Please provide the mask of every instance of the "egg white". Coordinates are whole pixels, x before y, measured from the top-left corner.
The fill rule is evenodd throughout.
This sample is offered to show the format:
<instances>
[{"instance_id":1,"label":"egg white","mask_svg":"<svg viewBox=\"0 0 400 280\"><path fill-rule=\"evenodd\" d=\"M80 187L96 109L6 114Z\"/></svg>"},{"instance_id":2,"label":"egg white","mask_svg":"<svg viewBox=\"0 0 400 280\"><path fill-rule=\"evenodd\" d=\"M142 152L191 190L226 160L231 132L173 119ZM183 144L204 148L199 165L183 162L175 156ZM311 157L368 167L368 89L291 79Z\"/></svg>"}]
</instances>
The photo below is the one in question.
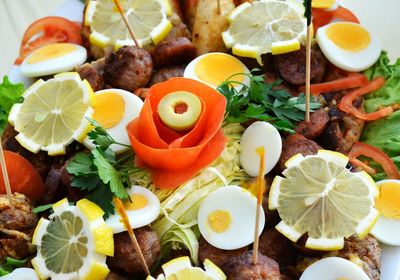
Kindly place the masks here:
<instances>
[{"instance_id":1,"label":"egg white","mask_svg":"<svg viewBox=\"0 0 400 280\"><path fill-rule=\"evenodd\" d=\"M329 24L319 28L316 35L316 39L321 50L327 59L333 64L338 67L347 71L356 72L362 71L368 68L374 64L378 59L381 53L381 47L380 43L374 35L366 29L370 33L371 42L365 49L355 52L345 50L337 46L330 40L326 34L326 30L332 25L337 23L335 22ZM359 25L359 24L349 22L348 24Z\"/></svg>"},{"instance_id":2,"label":"egg white","mask_svg":"<svg viewBox=\"0 0 400 280\"><path fill-rule=\"evenodd\" d=\"M250 125L245 131L242 136L240 144L241 145L240 162L241 165L247 174L254 177L258 176L260 164L260 158L256 151L257 148L261 146L264 147L265 154L264 163L265 168L263 172L264 175L271 171L277 163L280 157L282 150L282 140L280 134L274 126L266 122L258 121Z\"/></svg>"},{"instance_id":3,"label":"egg white","mask_svg":"<svg viewBox=\"0 0 400 280\"><path fill-rule=\"evenodd\" d=\"M358 266L352 262L343 258L335 257L329 257L320 260L314 263L307 268L303 273L300 278L300 280L314 280L318 279L331 280L335 280L341 278L346 278L356 280L368 280L370 279L364 271Z\"/></svg>"},{"instance_id":4,"label":"egg white","mask_svg":"<svg viewBox=\"0 0 400 280\"><path fill-rule=\"evenodd\" d=\"M79 45L75 44L70 44L75 46L75 50L59 57L49 59L35 63L28 63L30 57L34 55L36 51L40 50L41 48L33 52L25 58L23 62L20 67L20 70L23 75L27 77L37 77L55 74L70 71L76 68L81 65L86 61L87 57L87 52L85 48Z\"/></svg>"},{"instance_id":5,"label":"egg white","mask_svg":"<svg viewBox=\"0 0 400 280\"><path fill-rule=\"evenodd\" d=\"M115 93L122 97L124 101L125 105L125 111L122 118L119 123L112 127L105 130L118 142L127 145L131 144L130 143L128 135L126 131L127 124L139 116L141 110L143 105L143 101L137 96L130 92L124 90L118 89L106 89L95 92L95 96L98 95L108 93ZM111 145L110 147L116 154L121 153L127 150L127 147L119 145ZM94 149L95 147L93 141L86 137L83 143L88 149Z\"/></svg>"},{"instance_id":6,"label":"egg white","mask_svg":"<svg viewBox=\"0 0 400 280\"><path fill-rule=\"evenodd\" d=\"M184 71L184 77L187 78L193 79L201 82L213 88L216 88L216 86L212 84L210 84L204 81L198 77L195 71L195 67L198 62L206 56L221 55L230 57L236 61L241 65L243 69L243 73L250 73L249 69L243 64L240 60L233 56L225 53L217 52L213 52L211 53L204 54L200 56L199 56L190 62L187 66ZM246 76L245 76L242 84L249 85L250 81L250 79ZM234 87L238 89L239 89L243 86L239 85Z\"/></svg>"},{"instance_id":7,"label":"egg white","mask_svg":"<svg viewBox=\"0 0 400 280\"><path fill-rule=\"evenodd\" d=\"M238 186L224 186L208 195L200 205L198 216L198 220L199 230L208 243L217 248L227 250L232 250L244 247L250 244L254 241L255 222L257 200L250 192ZM217 210L221 210L229 212L231 216L231 223L228 229L221 233L214 232L210 227L208 221L208 215ZM265 222L264 212L261 206L260 207L259 235L262 232Z\"/></svg>"},{"instance_id":8,"label":"egg white","mask_svg":"<svg viewBox=\"0 0 400 280\"><path fill-rule=\"evenodd\" d=\"M128 191L128 195L138 194L142 195L146 197L148 202L146 206L140 209L136 210L126 210L129 220L130 224L133 229L139 228L150 224L159 216L161 207L160 206L160 202L157 196L149 190L145 188L140 186L134 185ZM105 223L112 229L114 234L126 231L125 225L121 221L120 214L116 213L109 216Z\"/></svg>"},{"instance_id":9,"label":"egg white","mask_svg":"<svg viewBox=\"0 0 400 280\"><path fill-rule=\"evenodd\" d=\"M400 246L400 220L391 219L384 216L380 215L377 222L371 230L371 234L379 241L385 244L393 246ZM384 180L377 182L378 186L384 183L393 182L399 183L400 181L392 179L390 180Z\"/></svg>"}]
</instances>

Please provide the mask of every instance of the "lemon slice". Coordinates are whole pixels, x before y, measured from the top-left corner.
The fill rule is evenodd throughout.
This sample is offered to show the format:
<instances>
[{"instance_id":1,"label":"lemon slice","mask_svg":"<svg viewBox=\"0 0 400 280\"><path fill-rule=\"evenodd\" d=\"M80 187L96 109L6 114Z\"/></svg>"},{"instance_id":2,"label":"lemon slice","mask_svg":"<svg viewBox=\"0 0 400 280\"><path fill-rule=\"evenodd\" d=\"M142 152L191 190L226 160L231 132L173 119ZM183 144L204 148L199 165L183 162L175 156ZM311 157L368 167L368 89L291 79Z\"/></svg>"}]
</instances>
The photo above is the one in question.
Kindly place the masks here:
<instances>
[{"instance_id":1,"label":"lemon slice","mask_svg":"<svg viewBox=\"0 0 400 280\"><path fill-rule=\"evenodd\" d=\"M336 152L320 150L317 155L308 156L296 155L286 163L287 168L283 173L284 177L277 176L272 183L269 198L269 209L277 209L282 220L275 228L295 243L305 232L309 236L305 246L312 249L321 250L337 250L343 248L345 238L356 233L361 239L370 231L379 216L379 212L374 208L375 198L379 192L375 183L367 173L363 172L354 173L345 168L349 159L344 155Z\"/></svg>"},{"instance_id":2,"label":"lemon slice","mask_svg":"<svg viewBox=\"0 0 400 280\"><path fill-rule=\"evenodd\" d=\"M66 279L98 280L105 279L109 272L106 262L106 256L113 256L114 252L114 243L112 230L106 224L102 217L104 213L97 205L84 198L77 202L76 206L69 205L67 198L53 204L54 213L49 216L50 220L41 218L35 230L32 241L33 244L38 246L37 255L31 262L40 279Z\"/></svg>"},{"instance_id":3,"label":"lemon slice","mask_svg":"<svg viewBox=\"0 0 400 280\"><path fill-rule=\"evenodd\" d=\"M259 63L262 64L261 55L272 52L276 54L288 52L300 49L300 44L305 42L307 29L306 20L303 15L305 9L300 5L293 1L267 0L254 1L252 4L246 2L237 7L229 16L230 25L228 30L222 33L223 40L227 48L232 48L233 54L246 57L256 58Z\"/></svg>"},{"instance_id":4,"label":"lemon slice","mask_svg":"<svg viewBox=\"0 0 400 280\"><path fill-rule=\"evenodd\" d=\"M209 260L207 258L204 262L204 266L205 270L198 267L192 267L189 257L181 257L172 260L162 266L165 275L162 274L157 277L157 280L188 280L186 279L195 280L223 280L227 279L225 275L220 268L219 268ZM156 279L148 275L147 280L154 280Z\"/></svg>"},{"instance_id":5,"label":"lemon slice","mask_svg":"<svg viewBox=\"0 0 400 280\"><path fill-rule=\"evenodd\" d=\"M86 137L86 133L90 126L87 118L92 116L93 110L91 106L93 91L86 80L82 81L78 73L69 72L56 75L47 81L39 80L27 89L23 95L25 99L23 103L15 104L12 108L9 117L9 122L13 124L19 133L15 138L23 146L31 152L36 153L40 150L47 151L49 155L57 155L65 153L65 147L73 141L74 139L81 142Z\"/></svg>"},{"instance_id":6,"label":"lemon slice","mask_svg":"<svg viewBox=\"0 0 400 280\"><path fill-rule=\"evenodd\" d=\"M172 11L168 0L121 0L120 2L125 13L127 19L134 32L136 38L140 47L144 46L152 42L157 45L168 34L172 27L171 23L166 16ZM124 45L133 45L135 44L131 37L127 28L113 1L111 0L100 0L94 1L92 0L88 2L85 14L85 25L90 26L91 30L90 38L90 42L95 45L102 48L108 45L114 45L116 49Z\"/></svg>"}]
</instances>

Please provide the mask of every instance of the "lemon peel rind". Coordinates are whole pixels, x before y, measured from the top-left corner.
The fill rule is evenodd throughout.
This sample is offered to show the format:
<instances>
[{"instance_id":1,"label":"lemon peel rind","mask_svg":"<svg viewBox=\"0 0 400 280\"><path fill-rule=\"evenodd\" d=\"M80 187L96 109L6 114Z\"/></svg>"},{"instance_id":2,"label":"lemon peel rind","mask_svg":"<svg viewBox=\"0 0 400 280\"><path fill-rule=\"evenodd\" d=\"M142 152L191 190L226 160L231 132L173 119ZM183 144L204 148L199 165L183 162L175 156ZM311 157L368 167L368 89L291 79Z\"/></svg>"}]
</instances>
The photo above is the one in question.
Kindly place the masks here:
<instances>
[{"instance_id":1,"label":"lemon peel rind","mask_svg":"<svg viewBox=\"0 0 400 280\"><path fill-rule=\"evenodd\" d=\"M335 151L325 150L318 150L318 151L317 155L325 160L333 162L339 166L344 167L346 167L348 163L349 159L348 157L341 153Z\"/></svg>"},{"instance_id":2,"label":"lemon peel rind","mask_svg":"<svg viewBox=\"0 0 400 280\"><path fill-rule=\"evenodd\" d=\"M360 239L363 239L372 229L378 220L380 213L377 209L373 208L370 212L365 218L361 220L355 229L355 231L357 235Z\"/></svg>"},{"instance_id":3,"label":"lemon peel rind","mask_svg":"<svg viewBox=\"0 0 400 280\"><path fill-rule=\"evenodd\" d=\"M275 229L285 236L290 240L293 242L297 242L301 237L304 233L301 233L297 231L292 227L288 225L283 221L281 221L276 225Z\"/></svg>"},{"instance_id":4,"label":"lemon peel rind","mask_svg":"<svg viewBox=\"0 0 400 280\"><path fill-rule=\"evenodd\" d=\"M328 238L322 238L324 237L318 238L314 238L308 237L308 238L306 242L305 247L310 249L322 251L330 251L339 250L343 248L344 246L344 237L332 239Z\"/></svg>"},{"instance_id":5,"label":"lemon peel rind","mask_svg":"<svg viewBox=\"0 0 400 280\"><path fill-rule=\"evenodd\" d=\"M280 185L282 181L284 178L280 176L276 176L273 181L271 185L271 186L268 199L268 206L270 210L275 210L278 208L279 204Z\"/></svg>"},{"instance_id":6,"label":"lemon peel rind","mask_svg":"<svg viewBox=\"0 0 400 280\"><path fill-rule=\"evenodd\" d=\"M301 48L300 41L296 38L293 39L284 41L274 42L271 45L271 49L272 55L276 55L283 54L298 50Z\"/></svg>"},{"instance_id":7,"label":"lemon peel rind","mask_svg":"<svg viewBox=\"0 0 400 280\"><path fill-rule=\"evenodd\" d=\"M91 22L92 24L94 12L96 8L97 2L98 1L88 0L87 3L85 11L84 20L84 26L90 26Z\"/></svg>"}]
</instances>

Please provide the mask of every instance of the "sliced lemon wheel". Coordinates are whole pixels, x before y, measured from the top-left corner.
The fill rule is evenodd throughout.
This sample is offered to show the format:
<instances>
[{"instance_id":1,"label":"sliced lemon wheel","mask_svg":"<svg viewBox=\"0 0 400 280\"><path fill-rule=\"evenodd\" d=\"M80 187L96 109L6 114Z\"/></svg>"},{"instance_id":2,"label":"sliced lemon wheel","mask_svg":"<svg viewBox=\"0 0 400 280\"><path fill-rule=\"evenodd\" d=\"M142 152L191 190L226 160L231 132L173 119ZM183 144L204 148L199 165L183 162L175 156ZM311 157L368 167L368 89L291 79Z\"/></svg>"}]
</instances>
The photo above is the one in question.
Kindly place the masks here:
<instances>
[{"instance_id":1,"label":"sliced lemon wheel","mask_svg":"<svg viewBox=\"0 0 400 280\"><path fill-rule=\"evenodd\" d=\"M151 43L158 44L168 34L173 26L166 16L172 11L168 0L121 0L120 2L126 17L132 29L140 47L144 46ZM126 26L113 1L111 0L100 0L94 1L92 0L88 2L84 18L85 20L85 25L90 26L91 30L90 38L90 42L95 45L102 48L108 45L114 45L116 49L124 45L135 45Z\"/></svg>"},{"instance_id":2,"label":"sliced lemon wheel","mask_svg":"<svg viewBox=\"0 0 400 280\"><path fill-rule=\"evenodd\" d=\"M318 250L337 250L344 247L344 238L356 234L362 239L370 231L379 216L379 212L374 207L375 199L379 192L375 183L366 172L350 172L346 167L349 159L343 154L336 152L320 150L317 155L308 156L296 155L286 162L287 169L283 173L284 177L277 176L272 183L269 198L269 209L277 209L282 220L275 228L295 243L305 232L309 236L305 245L308 248Z\"/></svg>"},{"instance_id":3,"label":"sliced lemon wheel","mask_svg":"<svg viewBox=\"0 0 400 280\"><path fill-rule=\"evenodd\" d=\"M207 259L204 262L204 266L205 270L198 267L192 267L189 257L181 257L172 260L162 266L164 273L158 276L157 280L213 280L225 280L226 276L225 275L220 268ZM147 280L154 280L156 279L148 275Z\"/></svg>"},{"instance_id":4,"label":"sliced lemon wheel","mask_svg":"<svg viewBox=\"0 0 400 280\"><path fill-rule=\"evenodd\" d=\"M47 81L39 80L27 89L23 95L25 99L23 103L15 104L12 108L8 119L19 133L15 138L23 146L31 152L36 153L40 150L47 151L49 155L57 155L65 153L65 147L74 140L81 141L85 138L90 125L87 119L92 116L93 110L91 106L93 91L86 80L82 81L78 73L70 72L56 75Z\"/></svg>"},{"instance_id":5,"label":"sliced lemon wheel","mask_svg":"<svg viewBox=\"0 0 400 280\"><path fill-rule=\"evenodd\" d=\"M233 53L240 56L255 58L262 65L261 55L267 53L280 54L300 49L300 44L305 42L307 27L303 7L294 1L266 0L259 1L255 1L251 4L246 2L237 7L229 16L230 25L228 30L222 33L223 40L227 48L232 48Z\"/></svg>"},{"instance_id":6,"label":"sliced lemon wheel","mask_svg":"<svg viewBox=\"0 0 400 280\"><path fill-rule=\"evenodd\" d=\"M41 218L35 230L32 241L34 245L38 245L37 256L32 260L32 264L41 279L61 279L98 280L105 279L109 272L106 262L106 256L113 256L114 248L113 234L111 228L108 227L102 217L104 213L97 205L84 198L77 202L76 206L70 205L66 198L53 205L54 213L49 216L50 220Z\"/></svg>"}]
</instances>

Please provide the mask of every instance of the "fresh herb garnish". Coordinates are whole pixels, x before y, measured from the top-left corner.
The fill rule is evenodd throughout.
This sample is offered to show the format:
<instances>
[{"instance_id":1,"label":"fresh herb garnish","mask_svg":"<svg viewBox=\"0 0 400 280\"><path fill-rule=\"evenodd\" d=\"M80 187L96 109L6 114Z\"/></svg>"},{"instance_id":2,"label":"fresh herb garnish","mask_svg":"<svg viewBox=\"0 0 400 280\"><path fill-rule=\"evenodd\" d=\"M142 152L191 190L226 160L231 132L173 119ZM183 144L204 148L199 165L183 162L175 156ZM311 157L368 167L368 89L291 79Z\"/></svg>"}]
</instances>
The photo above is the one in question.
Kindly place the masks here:
<instances>
[{"instance_id":1,"label":"fresh herb garnish","mask_svg":"<svg viewBox=\"0 0 400 280\"><path fill-rule=\"evenodd\" d=\"M279 130L291 133L294 132L295 122L304 120L305 104L306 99L302 92L298 97L293 97L290 93L283 89L273 89L281 83L280 80L267 84L264 80L264 75L260 74L256 74L260 71L256 69L249 73L242 73L234 75L245 75L250 79L249 86L237 81L227 80L217 87L217 90L226 97L227 102L225 118L225 122L230 123L243 123L252 120L269 121ZM315 100L311 100L310 105L311 111L317 109L322 105ZM240 84L240 89L237 88Z\"/></svg>"},{"instance_id":2,"label":"fresh herb garnish","mask_svg":"<svg viewBox=\"0 0 400 280\"><path fill-rule=\"evenodd\" d=\"M8 115L12 107L15 103L19 103L23 101L22 95L24 91L24 85L21 83L16 84L12 84L9 80L7 76L3 76L3 81L0 85L0 135L2 134L8 123Z\"/></svg>"},{"instance_id":3,"label":"fresh herb garnish","mask_svg":"<svg viewBox=\"0 0 400 280\"><path fill-rule=\"evenodd\" d=\"M87 198L100 206L105 213L106 219L109 215L114 213L114 207L111 199L115 196L121 199L128 199L129 197L126 188L130 188L131 184L129 177L134 173L141 170L136 168L133 163L134 154L132 149L128 146L117 142L108 134L106 130L93 120L90 121L94 128L88 135L95 145L95 148L89 153L78 153L68 165L67 170L73 176L71 185L79 189L88 193ZM130 148L118 158L110 147L112 145L122 145Z\"/></svg>"},{"instance_id":4,"label":"fresh herb garnish","mask_svg":"<svg viewBox=\"0 0 400 280\"><path fill-rule=\"evenodd\" d=\"M32 209L32 212L37 214L38 213L44 212L52 208L53 204L48 204L44 205L41 205L36 207Z\"/></svg>"},{"instance_id":5,"label":"fresh herb garnish","mask_svg":"<svg viewBox=\"0 0 400 280\"><path fill-rule=\"evenodd\" d=\"M12 272L15 269L24 266L28 259L29 258L20 260L10 257L6 257L5 261L4 263L0 265L0 277L3 276L4 276Z\"/></svg>"}]
</instances>

